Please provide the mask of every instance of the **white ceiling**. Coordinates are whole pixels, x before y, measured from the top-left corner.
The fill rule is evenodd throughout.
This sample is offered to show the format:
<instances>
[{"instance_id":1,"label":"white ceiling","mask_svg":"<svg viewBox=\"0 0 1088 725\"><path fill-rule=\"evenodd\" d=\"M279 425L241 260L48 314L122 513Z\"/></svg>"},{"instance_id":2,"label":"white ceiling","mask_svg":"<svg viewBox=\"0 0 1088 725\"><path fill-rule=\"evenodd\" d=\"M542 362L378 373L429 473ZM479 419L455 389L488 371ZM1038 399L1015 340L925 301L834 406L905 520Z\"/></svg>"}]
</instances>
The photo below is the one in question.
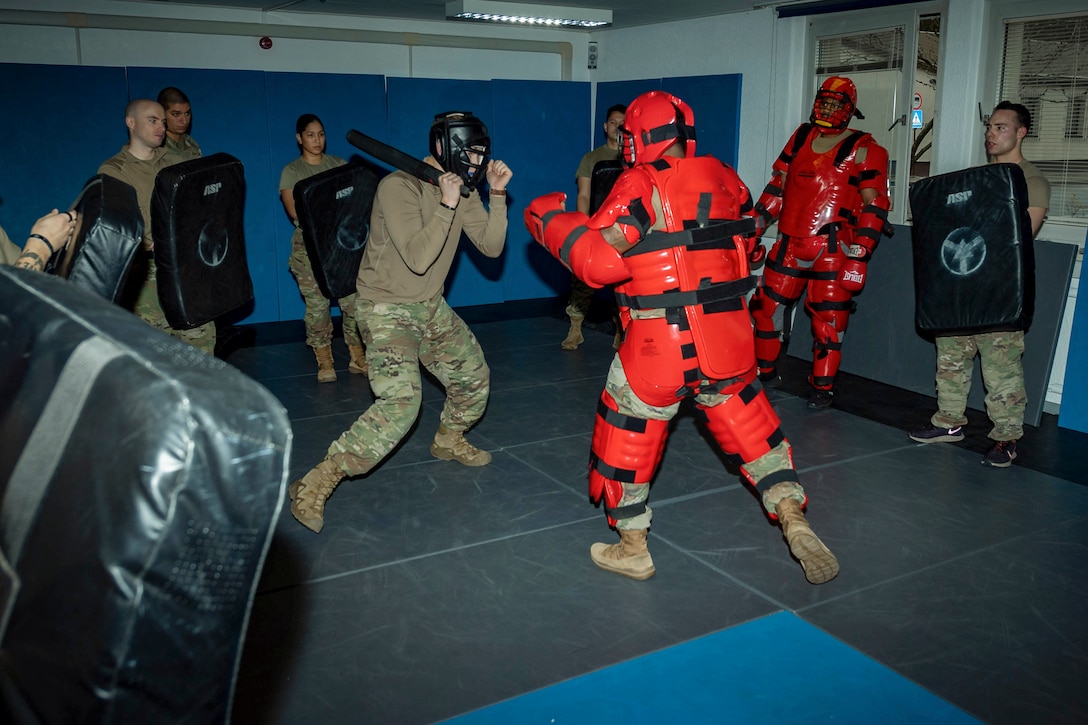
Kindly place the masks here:
<instances>
[{"instance_id":1,"label":"white ceiling","mask_svg":"<svg viewBox=\"0 0 1088 725\"><path fill-rule=\"evenodd\" d=\"M208 6L212 7L354 16L366 16L414 20L441 21L445 20L445 0L133 0L134 6L147 1L162 4ZM501 0L506 3L536 5L553 5L613 10L613 27L621 28L724 14L750 10L757 6L791 4L797 0L783 2L744 0L584 0L580 2L534 2L530 0Z\"/></svg>"}]
</instances>

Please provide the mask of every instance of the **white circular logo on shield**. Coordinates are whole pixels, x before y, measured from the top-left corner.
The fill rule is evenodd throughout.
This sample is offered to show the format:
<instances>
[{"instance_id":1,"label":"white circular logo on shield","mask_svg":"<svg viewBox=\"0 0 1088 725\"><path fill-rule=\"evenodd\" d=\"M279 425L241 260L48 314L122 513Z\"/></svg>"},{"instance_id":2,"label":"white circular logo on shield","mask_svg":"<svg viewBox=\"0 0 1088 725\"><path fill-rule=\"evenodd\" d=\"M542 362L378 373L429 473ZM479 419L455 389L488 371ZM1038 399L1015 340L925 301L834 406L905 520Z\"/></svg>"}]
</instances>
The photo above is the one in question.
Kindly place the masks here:
<instances>
[{"instance_id":1,"label":"white circular logo on shield","mask_svg":"<svg viewBox=\"0 0 1088 725\"><path fill-rule=\"evenodd\" d=\"M951 274L957 276L969 276L979 270L985 260L987 252L985 239L976 231L968 227L961 227L952 231L945 239L940 249L941 264Z\"/></svg>"}]
</instances>

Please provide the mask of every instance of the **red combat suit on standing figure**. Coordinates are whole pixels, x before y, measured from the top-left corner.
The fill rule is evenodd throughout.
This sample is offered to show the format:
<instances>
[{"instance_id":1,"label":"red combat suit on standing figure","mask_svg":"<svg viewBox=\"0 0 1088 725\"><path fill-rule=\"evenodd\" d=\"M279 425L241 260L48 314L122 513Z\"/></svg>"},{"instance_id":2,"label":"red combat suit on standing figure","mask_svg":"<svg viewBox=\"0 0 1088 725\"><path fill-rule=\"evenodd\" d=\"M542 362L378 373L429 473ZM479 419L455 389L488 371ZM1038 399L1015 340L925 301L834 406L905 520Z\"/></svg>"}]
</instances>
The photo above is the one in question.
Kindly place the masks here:
<instances>
[{"instance_id":1,"label":"red combat suit on standing figure","mask_svg":"<svg viewBox=\"0 0 1088 725\"><path fill-rule=\"evenodd\" d=\"M589 479L590 499L602 500L609 522L621 535L618 544L593 544L590 557L600 568L636 579L647 579L656 572L646 542L652 513L647 503L650 485L662 456L670 421L685 398L694 398L719 446L741 461L744 478L758 489L767 512L780 523L791 550L812 583L826 582L838 573L838 562L813 532L801 511L807 500L797 478L788 441L757 377L753 332L745 297L755 284L747 261L761 226L747 189L733 170L712 156L695 157L694 119L690 106L662 90L640 95L628 107L622 134L622 156L627 169L617 180L608 198L592 216L564 210L565 195L557 192L534 199L524 214L531 235L592 288L614 283L624 334L599 402L592 442Z\"/></svg>"},{"instance_id":2,"label":"red combat suit on standing figure","mask_svg":"<svg viewBox=\"0 0 1088 725\"><path fill-rule=\"evenodd\" d=\"M857 91L849 78L834 76L826 80L817 93L810 122L799 127L773 165L773 174L755 207L768 224L778 217L778 238L767 257L763 280L750 303L756 328L756 350L761 380L768 386L780 383L775 364L781 351L785 308L791 307L808 287L805 306L812 319L813 366L809 381L813 388L808 406L822 409L832 404L834 380L840 365L843 336L855 304L851 297L862 290L867 276L867 264L882 234L893 234L886 217L890 206L887 184L888 154L869 134L847 128L852 117L864 118L856 109Z\"/></svg>"}]
</instances>

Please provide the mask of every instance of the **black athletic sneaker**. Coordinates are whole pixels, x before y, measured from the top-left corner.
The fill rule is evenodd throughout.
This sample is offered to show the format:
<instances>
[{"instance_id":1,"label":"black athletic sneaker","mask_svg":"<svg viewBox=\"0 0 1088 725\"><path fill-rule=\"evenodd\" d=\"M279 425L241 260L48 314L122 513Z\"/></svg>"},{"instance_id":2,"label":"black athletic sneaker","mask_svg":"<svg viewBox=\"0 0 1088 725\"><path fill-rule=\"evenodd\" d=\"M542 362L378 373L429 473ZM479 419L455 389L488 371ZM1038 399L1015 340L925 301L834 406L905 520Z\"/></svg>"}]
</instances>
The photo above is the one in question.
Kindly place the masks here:
<instances>
[{"instance_id":1,"label":"black athletic sneaker","mask_svg":"<svg viewBox=\"0 0 1088 725\"><path fill-rule=\"evenodd\" d=\"M809 408L820 409L827 408L831 406L833 399L833 391L818 389L814 389L810 395L807 404Z\"/></svg>"},{"instance_id":2,"label":"black athletic sneaker","mask_svg":"<svg viewBox=\"0 0 1088 725\"><path fill-rule=\"evenodd\" d=\"M913 440L922 443L945 442L955 442L962 441L965 437L962 431L962 425L949 429L940 428L929 424L927 426L911 431L908 436Z\"/></svg>"},{"instance_id":3,"label":"black athletic sneaker","mask_svg":"<svg viewBox=\"0 0 1088 725\"><path fill-rule=\"evenodd\" d=\"M1018 443L1014 440L1007 441L999 441L990 449L982 460L982 464L993 467L1009 467L1013 461L1017 456L1016 448Z\"/></svg>"}]
</instances>

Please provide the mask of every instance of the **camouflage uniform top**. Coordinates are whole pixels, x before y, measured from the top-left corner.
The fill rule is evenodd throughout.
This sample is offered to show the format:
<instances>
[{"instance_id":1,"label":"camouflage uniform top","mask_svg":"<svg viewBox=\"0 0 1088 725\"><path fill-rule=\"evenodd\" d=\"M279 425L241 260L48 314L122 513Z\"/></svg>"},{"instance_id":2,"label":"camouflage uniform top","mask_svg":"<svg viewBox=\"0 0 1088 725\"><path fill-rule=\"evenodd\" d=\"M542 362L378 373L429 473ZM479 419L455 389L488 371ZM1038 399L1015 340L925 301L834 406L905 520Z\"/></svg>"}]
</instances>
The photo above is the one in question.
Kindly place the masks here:
<instances>
[{"instance_id":1,"label":"camouflage uniform top","mask_svg":"<svg viewBox=\"0 0 1088 725\"><path fill-rule=\"evenodd\" d=\"M11 241L4 229L0 226L0 264L9 265L13 265L21 254L21 250L15 243Z\"/></svg>"},{"instance_id":2,"label":"camouflage uniform top","mask_svg":"<svg viewBox=\"0 0 1088 725\"><path fill-rule=\"evenodd\" d=\"M175 141L166 135L164 147L171 153L179 157L181 161L186 161L202 157L202 152L196 141L190 135L185 134L181 141Z\"/></svg>"},{"instance_id":3,"label":"camouflage uniform top","mask_svg":"<svg viewBox=\"0 0 1088 725\"><path fill-rule=\"evenodd\" d=\"M151 249L153 245L151 226L151 202L154 190L156 176L160 170L179 162L180 158L167 150L165 146L154 149L151 158L147 160L139 159L131 154L126 144L119 153L103 162L97 172L120 180L130 185L135 189L139 208L142 215L144 224L143 245L145 249Z\"/></svg>"},{"instance_id":4,"label":"camouflage uniform top","mask_svg":"<svg viewBox=\"0 0 1088 725\"><path fill-rule=\"evenodd\" d=\"M576 171L576 177L588 178L592 178L594 168L598 162L608 160L620 160L621 156L619 149L611 149L605 144L585 154L582 158Z\"/></svg>"},{"instance_id":5,"label":"camouflage uniform top","mask_svg":"<svg viewBox=\"0 0 1088 725\"><path fill-rule=\"evenodd\" d=\"M441 205L441 189L399 170L384 178L378 185L371 217L370 230L357 280L357 291L360 299L390 303L415 303L427 301L442 292L446 278L457 252L462 230L483 255L494 258L502 254L507 228L506 196L491 196L488 212L476 190L467 198L461 198L455 211Z\"/></svg>"}]
</instances>

